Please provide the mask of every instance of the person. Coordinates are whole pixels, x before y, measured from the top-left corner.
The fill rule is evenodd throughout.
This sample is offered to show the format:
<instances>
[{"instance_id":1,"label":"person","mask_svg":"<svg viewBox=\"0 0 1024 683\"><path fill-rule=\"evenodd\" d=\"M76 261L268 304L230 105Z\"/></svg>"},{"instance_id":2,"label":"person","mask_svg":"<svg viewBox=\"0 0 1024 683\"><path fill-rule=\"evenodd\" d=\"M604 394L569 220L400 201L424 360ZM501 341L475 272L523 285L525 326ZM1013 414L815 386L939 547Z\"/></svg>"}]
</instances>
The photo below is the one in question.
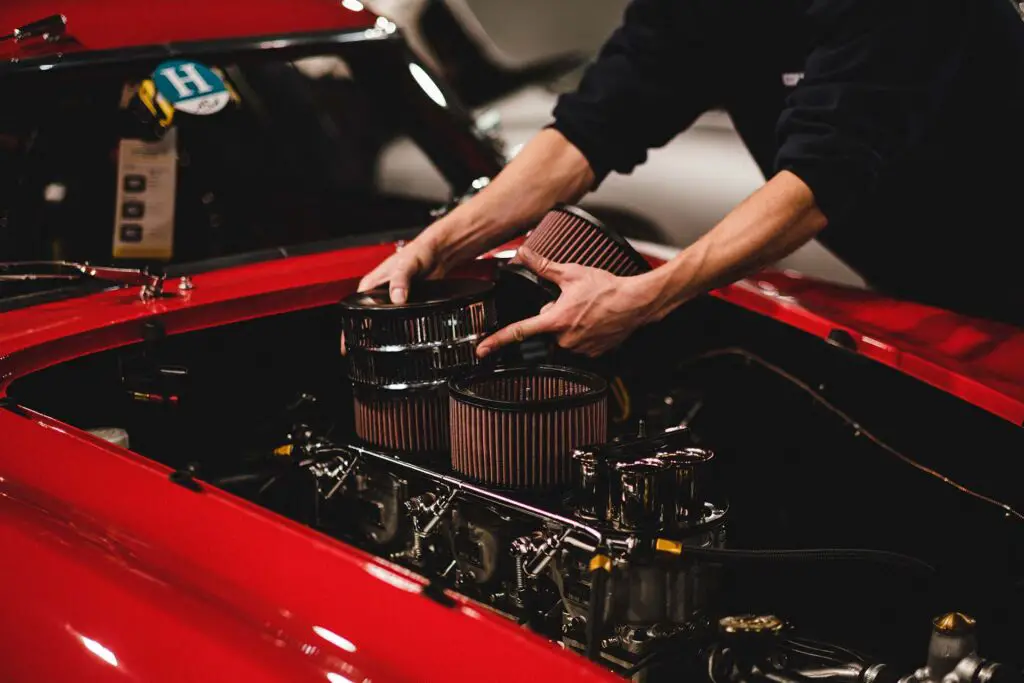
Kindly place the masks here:
<instances>
[{"instance_id":1,"label":"person","mask_svg":"<svg viewBox=\"0 0 1024 683\"><path fill-rule=\"evenodd\" d=\"M534 137L486 188L436 222L361 280L361 290L389 283L393 301L404 301L414 278L436 276L529 228L555 203L576 201L614 172L627 173L710 108L724 107L768 180L713 228L666 264L638 277L619 278L599 270L548 262L529 252L521 255L527 265L560 287L560 297L537 315L499 331L480 344L478 354L540 334L555 334L560 346L593 356L615 347L640 326L658 320L691 298L769 265L816 237L881 292L980 316L1023 322L1024 285L1013 235L1019 227L1018 200L1024 181L1024 23L1010 0L632 0L619 27L586 70L577 90L559 97L551 124Z\"/></svg>"}]
</instances>

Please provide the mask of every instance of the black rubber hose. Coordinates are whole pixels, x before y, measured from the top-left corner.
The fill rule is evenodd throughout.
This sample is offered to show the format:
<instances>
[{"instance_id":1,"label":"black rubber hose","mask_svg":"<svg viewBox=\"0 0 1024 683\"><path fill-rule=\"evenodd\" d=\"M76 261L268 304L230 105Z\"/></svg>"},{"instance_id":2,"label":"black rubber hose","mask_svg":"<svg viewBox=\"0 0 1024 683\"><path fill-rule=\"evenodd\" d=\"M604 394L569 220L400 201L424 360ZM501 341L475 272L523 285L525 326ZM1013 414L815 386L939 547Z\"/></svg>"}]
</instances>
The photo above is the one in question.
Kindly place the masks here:
<instances>
[{"instance_id":1,"label":"black rubber hose","mask_svg":"<svg viewBox=\"0 0 1024 683\"><path fill-rule=\"evenodd\" d=\"M737 549L697 547L687 546L682 550L682 556L722 564L752 562L860 562L880 564L914 570L932 576L938 572L934 566L918 558L889 551L865 549Z\"/></svg>"}]
</instances>

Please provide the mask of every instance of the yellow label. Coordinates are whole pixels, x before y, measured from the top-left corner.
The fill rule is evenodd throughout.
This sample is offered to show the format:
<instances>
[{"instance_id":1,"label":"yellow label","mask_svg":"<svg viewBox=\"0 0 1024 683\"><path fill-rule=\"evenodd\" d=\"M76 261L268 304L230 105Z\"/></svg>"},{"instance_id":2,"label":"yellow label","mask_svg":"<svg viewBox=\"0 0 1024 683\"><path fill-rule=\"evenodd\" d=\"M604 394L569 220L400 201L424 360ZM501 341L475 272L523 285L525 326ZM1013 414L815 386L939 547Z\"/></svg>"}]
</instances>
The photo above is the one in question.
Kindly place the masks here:
<instances>
[{"instance_id":1,"label":"yellow label","mask_svg":"<svg viewBox=\"0 0 1024 683\"><path fill-rule=\"evenodd\" d=\"M655 549L658 551L676 555L681 555L683 551L683 544L677 541L660 538L656 540Z\"/></svg>"}]
</instances>

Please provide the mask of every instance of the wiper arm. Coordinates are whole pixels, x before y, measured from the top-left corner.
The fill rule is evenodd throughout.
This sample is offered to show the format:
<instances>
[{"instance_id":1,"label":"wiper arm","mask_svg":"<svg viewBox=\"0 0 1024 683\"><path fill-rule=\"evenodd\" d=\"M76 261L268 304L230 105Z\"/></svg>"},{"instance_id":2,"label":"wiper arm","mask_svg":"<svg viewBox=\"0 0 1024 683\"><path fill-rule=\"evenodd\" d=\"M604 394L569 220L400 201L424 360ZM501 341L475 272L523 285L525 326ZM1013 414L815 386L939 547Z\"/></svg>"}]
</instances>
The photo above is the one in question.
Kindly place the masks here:
<instances>
[{"instance_id":1,"label":"wiper arm","mask_svg":"<svg viewBox=\"0 0 1024 683\"><path fill-rule=\"evenodd\" d=\"M135 269L99 266L66 261L23 261L19 262L0 262L0 281L28 281L77 280L87 278L125 286L140 286L140 299L150 300L163 294L164 274L151 274L147 269Z\"/></svg>"},{"instance_id":2,"label":"wiper arm","mask_svg":"<svg viewBox=\"0 0 1024 683\"><path fill-rule=\"evenodd\" d=\"M55 14L34 22L29 23L14 29L10 34L0 35L0 42L11 40L16 42L35 37L41 37L45 40L57 40L66 32L67 20L65 16L60 14Z\"/></svg>"}]
</instances>

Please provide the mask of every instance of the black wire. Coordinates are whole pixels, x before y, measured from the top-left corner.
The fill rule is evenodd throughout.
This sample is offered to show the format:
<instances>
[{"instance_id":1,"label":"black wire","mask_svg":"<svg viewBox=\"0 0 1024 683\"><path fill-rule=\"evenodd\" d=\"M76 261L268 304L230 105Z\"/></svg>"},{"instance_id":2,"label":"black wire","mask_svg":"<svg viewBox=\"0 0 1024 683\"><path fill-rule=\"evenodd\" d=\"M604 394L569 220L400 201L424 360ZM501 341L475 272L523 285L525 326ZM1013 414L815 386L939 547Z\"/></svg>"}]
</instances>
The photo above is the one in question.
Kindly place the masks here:
<instances>
[{"instance_id":1,"label":"black wire","mask_svg":"<svg viewBox=\"0 0 1024 683\"><path fill-rule=\"evenodd\" d=\"M916 570L933 576L937 571L932 565L918 558L885 550L834 548L802 549L739 549L687 547L683 551L683 556L722 564L750 562L866 562Z\"/></svg>"},{"instance_id":2,"label":"black wire","mask_svg":"<svg viewBox=\"0 0 1024 683\"><path fill-rule=\"evenodd\" d=\"M880 439L851 417L834 405L804 381L757 355L739 347L730 347L703 353L684 361L682 365L691 365L701 360L732 356L739 357L754 363L786 380L808 395L824 408L842 421L853 430L855 435L866 439L894 457L917 470L942 482L967 495L1000 509L1007 517L1024 522L1024 515L1009 505L992 497L969 488L904 454Z\"/></svg>"}]
</instances>

